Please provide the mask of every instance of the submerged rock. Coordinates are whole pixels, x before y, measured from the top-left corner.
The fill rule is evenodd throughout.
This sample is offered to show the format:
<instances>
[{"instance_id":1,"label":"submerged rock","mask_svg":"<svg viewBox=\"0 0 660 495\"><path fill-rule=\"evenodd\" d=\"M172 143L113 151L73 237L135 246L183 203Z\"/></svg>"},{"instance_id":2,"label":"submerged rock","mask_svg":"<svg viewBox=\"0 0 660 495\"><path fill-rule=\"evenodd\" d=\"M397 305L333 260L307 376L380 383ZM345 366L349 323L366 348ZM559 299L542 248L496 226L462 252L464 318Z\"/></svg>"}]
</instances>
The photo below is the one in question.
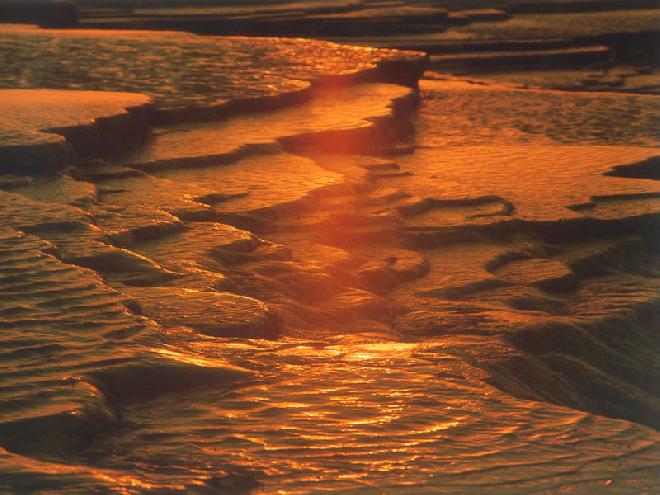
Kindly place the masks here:
<instances>
[{"instance_id":1,"label":"submerged rock","mask_svg":"<svg viewBox=\"0 0 660 495\"><path fill-rule=\"evenodd\" d=\"M54 177L32 179L29 184L19 187L12 188L13 191L29 197L35 200L50 203L64 203L68 205L80 207L88 207L97 200L97 191L95 186L89 183L73 179L65 175Z\"/></svg>"},{"instance_id":2,"label":"submerged rock","mask_svg":"<svg viewBox=\"0 0 660 495\"><path fill-rule=\"evenodd\" d=\"M141 306L145 315L155 320L164 326L187 326L205 334L220 337L267 338L276 338L279 332L278 319L268 306L259 300L226 292L214 292L172 287L150 287L148 288L130 288L126 290Z\"/></svg>"},{"instance_id":3,"label":"submerged rock","mask_svg":"<svg viewBox=\"0 0 660 495\"><path fill-rule=\"evenodd\" d=\"M251 373L247 370L231 365L219 359L208 359L188 353L184 353L172 348L163 348L142 352L134 356L117 358L110 366L89 373L90 379L116 403L123 403L157 397L175 392L182 392L201 387L230 385L250 377Z\"/></svg>"},{"instance_id":4,"label":"submerged rock","mask_svg":"<svg viewBox=\"0 0 660 495\"><path fill-rule=\"evenodd\" d=\"M516 283L534 285L548 291L555 292L559 292L570 291L576 287L577 280L575 275L569 267L557 260L545 259L532 259L526 260L512 261L495 272L496 276Z\"/></svg>"},{"instance_id":5,"label":"submerged rock","mask_svg":"<svg viewBox=\"0 0 660 495\"><path fill-rule=\"evenodd\" d=\"M171 272L162 268L151 260L129 250L107 246L99 246L99 248L88 254L84 253L66 256L68 261L84 267L90 268L109 277L120 281L125 284L136 285L150 285L170 279L175 275Z\"/></svg>"},{"instance_id":6,"label":"submerged rock","mask_svg":"<svg viewBox=\"0 0 660 495\"><path fill-rule=\"evenodd\" d=\"M429 270L428 260L420 253L402 249L391 248L387 249L376 249L371 252L367 250L355 254L348 262L337 265L336 269L341 273L356 281L358 285L367 289L381 294L387 292L399 283L424 276Z\"/></svg>"},{"instance_id":7,"label":"submerged rock","mask_svg":"<svg viewBox=\"0 0 660 495\"><path fill-rule=\"evenodd\" d=\"M354 288L349 288L344 291L336 294L329 298L323 305L322 312L331 318L340 322L350 322L355 320L370 319L381 320L389 318L390 309L386 301L378 296L365 290Z\"/></svg>"}]
</instances>

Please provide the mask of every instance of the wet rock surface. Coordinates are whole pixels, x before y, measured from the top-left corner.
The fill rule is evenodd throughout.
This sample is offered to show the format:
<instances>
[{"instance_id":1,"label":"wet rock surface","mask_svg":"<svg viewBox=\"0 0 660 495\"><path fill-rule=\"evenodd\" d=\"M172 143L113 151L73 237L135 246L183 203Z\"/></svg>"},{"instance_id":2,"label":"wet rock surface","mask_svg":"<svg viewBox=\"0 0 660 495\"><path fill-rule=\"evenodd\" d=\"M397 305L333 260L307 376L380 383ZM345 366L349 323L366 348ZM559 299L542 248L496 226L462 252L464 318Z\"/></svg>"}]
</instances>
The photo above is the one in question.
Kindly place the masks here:
<instances>
[{"instance_id":1,"label":"wet rock surface","mask_svg":"<svg viewBox=\"0 0 660 495\"><path fill-rule=\"evenodd\" d=\"M252 298L217 291L209 292L190 289L182 289L166 287L124 289L138 303L142 311L168 326L187 326L207 335L222 337L263 338L274 338L278 336L278 326L276 317L264 303Z\"/></svg>"},{"instance_id":2,"label":"wet rock surface","mask_svg":"<svg viewBox=\"0 0 660 495\"><path fill-rule=\"evenodd\" d=\"M504 9L501 13L492 12L479 15L479 9L450 11L448 29L425 33L411 33L399 36L345 37L334 38L347 42L366 45L425 51L432 56L432 66L442 72L456 74L470 74L481 79L511 83L525 87L535 87L596 92L617 92L657 94L659 86L657 67L658 53L655 44L660 23L657 5L647 1L633 2L585 1L569 0L562 2L492 2L489 6L482 2L474 7L490 6ZM457 8L448 2L449 8Z\"/></svg>"},{"instance_id":3,"label":"wet rock surface","mask_svg":"<svg viewBox=\"0 0 660 495\"><path fill-rule=\"evenodd\" d=\"M656 153L653 96L562 94L453 80L422 82L418 113L410 90L377 84L338 88L293 108L220 122L162 126L140 152L158 157L135 160L134 155L78 165L56 177L0 177L0 283L5 369L0 394L4 414L0 428L0 490L125 491L129 493L317 491L341 492L486 493L545 491L635 493L652 492L657 483L659 407L656 327L659 316L657 246L657 183L647 171ZM136 35L87 33L101 44ZM332 110L351 108L350 114L337 120ZM217 158L238 148L249 152ZM319 119L293 119L311 112Z\"/></svg>"},{"instance_id":4,"label":"wet rock surface","mask_svg":"<svg viewBox=\"0 0 660 495\"><path fill-rule=\"evenodd\" d=\"M146 131L138 114L146 112L151 103L151 99L141 94L124 93L41 90L23 90L9 89L0 91L0 104L3 108L0 124L0 171L25 174L38 173L54 173L74 162L76 149L73 145L77 140L77 134L85 133L86 148L90 146L98 149L121 142L124 146L137 136L128 137L127 131L133 132L138 136Z\"/></svg>"},{"instance_id":5,"label":"wet rock surface","mask_svg":"<svg viewBox=\"0 0 660 495\"><path fill-rule=\"evenodd\" d=\"M310 81L325 77L341 79L376 70L375 79L379 77L377 66L384 64L383 80L387 75L387 64L394 64L395 72L403 76L409 71L411 80L419 78L423 54L342 46L328 42L280 38L276 41L265 38L204 37L173 32L152 32L73 30L41 30L26 25L0 25L0 38L7 61L0 71L0 88L35 88L118 91L138 92L155 97L157 107L174 113L176 119L213 118L233 113L240 108L270 107L268 97L294 95L310 87ZM305 98L292 96L294 102ZM289 63L293 57L297 60L296 64ZM162 84L166 79L172 84ZM63 66L61 61L70 61ZM183 72L187 77L178 77Z\"/></svg>"}]
</instances>

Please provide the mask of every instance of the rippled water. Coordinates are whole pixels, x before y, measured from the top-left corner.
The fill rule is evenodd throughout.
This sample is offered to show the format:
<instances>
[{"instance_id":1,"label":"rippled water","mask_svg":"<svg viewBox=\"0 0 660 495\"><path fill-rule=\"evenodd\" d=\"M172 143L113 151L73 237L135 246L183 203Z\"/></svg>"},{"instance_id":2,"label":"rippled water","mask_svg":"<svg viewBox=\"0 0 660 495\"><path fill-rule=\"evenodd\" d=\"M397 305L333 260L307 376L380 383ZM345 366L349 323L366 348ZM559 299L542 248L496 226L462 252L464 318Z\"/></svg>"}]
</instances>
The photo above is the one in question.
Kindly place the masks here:
<instances>
[{"instance_id":1,"label":"rippled water","mask_svg":"<svg viewBox=\"0 0 660 495\"><path fill-rule=\"evenodd\" d=\"M0 86L14 88L79 89L140 92L155 96L162 107L217 104L231 99L272 95L306 88L311 80L323 76L353 73L372 67L378 61L399 58L401 54L390 50L341 46L333 43L300 39L203 37L190 34L159 32L74 30L42 30L27 26L4 25L0 30L2 66L0 70Z\"/></svg>"},{"instance_id":2,"label":"rippled water","mask_svg":"<svg viewBox=\"0 0 660 495\"><path fill-rule=\"evenodd\" d=\"M420 123L424 132L424 139L432 139L434 146L495 144L500 145L538 144L557 145L625 145L657 146L660 137L657 122L660 103L655 96L620 96L552 91L521 91L504 85L492 84L470 84L449 79L444 81L426 81L423 85L426 103L421 107L424 117Z\"/></svg>"},{"instance_id":3,"label":"rippled water","mask_svg":"<svg viewBox=\"0 0 660 495\"><path fill-rule=\"evenodd\" d=\"M655 180L605 176L611 167L655 156L655 97L568 94L447 81L423 82L415 136L394 109L410 103L411 91L382 83L329 89L316 93L316 99L262 116L239 116L225 121L159 128L141 151L120 160L88 163L64 175L47 177L1 176L0 305L4 365L0 390L0 491L159 493L653 493L658 488L657 341L652 332L659 313L657 258L652 253L660 190ZM307 42L256 42L270 56L277 85L310 69L296 64L309 55ZM57 47L93 42L111 52L124 43L138 43L133 33L54 33L54 59L67 59ZM207 91L175 84L160 91L164 102L209 101ZM168 33L145 35L139 43L176 44ZM243 56L244 40L220 39L215 42ZM217 82L214 96L233 96L234 82ZM133 92L163 84L120 79ZM192 50L199 38L185 36L177 49ZM235 76L250 88L254 66ZM176 82L172 66L155 73ZM333 71L355 62L348 55ZM83 80L67 73L62 84Z\"/></svg>"},{"instance_id":4,"label":"rippled water","mask_svg":"<svg viewBox=\"0 0 660 495\"><path fill-rule=\"evenodd\" d=\"M307 493L312 492L355 493L388 492L403 493L536 493L568 487L575 493L592 493L608 486L616 476L613 493L653 487L658 450L657 441L639 436L638 427L538 403L516 400L481 382L480 373L459 357L461 345L475 345L471 340L417 344L342 338L334 342L285 341L278 344L222 342L222 351L207 343L195 349L206 357L216 354L257 370L256 382L229 393L213 391L186 396L184 403L167 399L129 408L133 426L97 446L110 466L130 451L132 464L159 465L169 473L194 477L194 472L205 473L209 465L231 464L241 472L255 472L265 484L254 493ZM177 417L177 428L169 424L171 416Z\"/></svg>"}]
</instances>

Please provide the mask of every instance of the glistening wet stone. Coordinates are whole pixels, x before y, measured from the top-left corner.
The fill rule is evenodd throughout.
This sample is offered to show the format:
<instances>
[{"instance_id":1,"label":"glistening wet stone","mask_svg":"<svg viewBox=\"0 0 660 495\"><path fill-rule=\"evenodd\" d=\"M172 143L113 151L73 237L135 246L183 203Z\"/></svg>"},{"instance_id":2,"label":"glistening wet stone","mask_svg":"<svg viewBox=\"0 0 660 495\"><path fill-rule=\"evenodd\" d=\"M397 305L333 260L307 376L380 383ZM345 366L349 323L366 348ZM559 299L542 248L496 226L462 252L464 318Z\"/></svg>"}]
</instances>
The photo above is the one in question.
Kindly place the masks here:
<instances>
[{"instance_id":1,"label":"glistening wet stone","mask_svg":"<svg viewBox=\"0 0 660 495\"><path fill-rule=\"evenodd\" d=\"M0 216L7 231L0 237L0 324L3 328L1 401L0 492L33 491L45 486L62 492L205 493L326 491L364 494L378 491L415 493L652 492L657 482L658 432L656 327L660 310L657 255L653 251L657 181L607 175L613 167L651 157L658 140L652 127L654 100L639 96L562 94L464 82L423 82L419 113L413 91L389 85L345 86L332 94L311 90L300 106L218 122L159 128L147 154L158 151L160 159L102 163L84 161L70 174L86 182L77 195L73 178L1 177ZM214 39L164 33L37 31L32 28L6 28L60 61L75 59L102 71L93 82L63 71L34 74L30 60L20 60L25 84L96 84L100 80L146 88L159 98L160 111L173 105L216 106L215 96L284 91L289 77L311 72L309 50L337 46L305 41ZM199 85L165 83L178 66L153 67L171 51L173 65L196 53ZM236 81L203 79L245 61ZM355 51L339 48L327 76ZM108 55L120 50L117 74L108 74ZM98 61L89 61L90 51L71 55L75 47L98 47ZM394 161L368 155L399 153ZM252 81L271 62L273 72ZM217 47L234 48L219 57ZM334 82L349 83L340 73Z\"/></svg>"}]
</instances>

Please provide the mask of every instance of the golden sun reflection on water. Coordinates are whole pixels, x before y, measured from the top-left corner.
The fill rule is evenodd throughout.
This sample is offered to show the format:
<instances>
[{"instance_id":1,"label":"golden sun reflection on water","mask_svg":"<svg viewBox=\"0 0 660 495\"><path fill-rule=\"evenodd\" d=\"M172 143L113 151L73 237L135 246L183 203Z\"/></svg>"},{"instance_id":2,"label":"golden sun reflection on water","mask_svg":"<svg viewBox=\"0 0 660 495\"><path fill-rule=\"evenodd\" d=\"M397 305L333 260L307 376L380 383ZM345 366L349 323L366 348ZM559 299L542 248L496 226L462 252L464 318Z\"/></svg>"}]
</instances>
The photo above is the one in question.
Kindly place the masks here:
<instances>
[{"instance_id":1,"label":"golden sun reflection on water","mask_svg":"<svg viewBox=\"0 0 660 495\"><path fill-rule=\"evenodd\" d=\"M224 360L255 373L254 381L234 390L192 392L174 404L167 400L129 406L129 411L137 426L110 441L115 448L128 441L137 459L148 459L156 453L143 440L153 434L166 435L158 447L158 456L166 456L172 451L194 465L201 455L210 466L220 462L259 473L264 485L254 493L285 493L289 495L308 493L310 485L331 492L353 489L389 491L409 487L410 493L425 494L452 487L447 493L463 493L460 487L484 486L483 493L496 494L503 479L530 487L542 480L559 480L579 457L588 460L594 468L571 476L583 477L590 486L611 463L611 443L636 433L623 423L543 404L514 399L470 377L470 368L451 348L460 349L460 341L421 344L383 341L343 342L339 338L325 342L284 339L279 342L224 340L221 346L203 340L184 352L209 356L203 366L214 362L213 354L221 352ZM171 407L176 407L177 425L162 420ZM561 446L567 442L576 445L576 452L568 452ZM630 453L649 447L636 443ZM591 438L588 444L579 444L586 434Z\"/></svg>"},{"instance_id":2,"label":"golden sun reflection on water","mask_svg":"<svg viewBox=\"0 0 660 495\"><path fill-rule=\"evenodd\" d=\"M193 355L167 348L161 348L156 351L157 354L170 360L186 364L190 364L201 367L210 368L232 368L237 371L243 371L247 373L247 370L242 370L234 366L231 366L228 361L220 358L208 358L197 355Z\"/></svg>"}]
</instances>

